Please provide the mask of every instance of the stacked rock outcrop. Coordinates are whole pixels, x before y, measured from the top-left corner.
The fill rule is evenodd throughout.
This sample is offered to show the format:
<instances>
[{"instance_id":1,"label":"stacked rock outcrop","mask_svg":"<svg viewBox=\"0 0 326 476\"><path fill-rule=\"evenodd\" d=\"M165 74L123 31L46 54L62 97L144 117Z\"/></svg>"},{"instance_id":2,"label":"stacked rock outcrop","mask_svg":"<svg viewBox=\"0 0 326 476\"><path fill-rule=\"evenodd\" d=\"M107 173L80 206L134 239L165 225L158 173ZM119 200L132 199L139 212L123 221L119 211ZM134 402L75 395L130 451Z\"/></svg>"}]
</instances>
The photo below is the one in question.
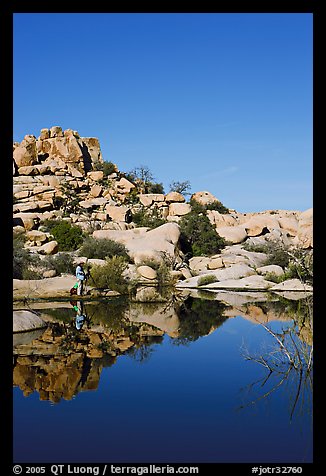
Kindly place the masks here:
<instances>
[{"instance_id":1,"label":"stacked rock outcrop","mask_svg":"<svg viewBox=\"0 0 326 476\"><path fill-rule=\"evenodd\" d=\"M278 273L274 270L256 271L264 265L264 261L255 262L252 255L245 255L243 245L261 246L269 242L278 242L287 247L298 247L310 251L313 246L313 208L305 211L270 210L253 213L241 213L234 210L218 211L208 207L220 200L208 191L200 191L193 194L189 203L179 192L159 193L144 193L144 187L119 170L117 166L111 163L110 173L105 172L105 164L98 139L93 137L81 137L77 131L56 126L46 129L42 129L38 138L27 134L21 142L13 144L13 224L15 233L24 233L26 240L24 246L41 255L57 254L58 244L49 231L41 225L47 220L62 218L78 226L98 239L107 238L125 244L132 262L138 266L146 266L146 260L162 261L165 256L174 261L175 279L186 280L211 271L219 282L219 271L241 264L249 265L251 274L257 274L262 278L269 272ZM227 241L229 246L216 256L194 258L185 266L179 247L180 230L178 224L182 218L192 211L195 202L205 207L207 216L217 233ZM139 227L133 220L138 213L163 219L166 223L152 230L146 227ZM243 274L239 279L251 277Z\"/></svg>"}]
</instances>

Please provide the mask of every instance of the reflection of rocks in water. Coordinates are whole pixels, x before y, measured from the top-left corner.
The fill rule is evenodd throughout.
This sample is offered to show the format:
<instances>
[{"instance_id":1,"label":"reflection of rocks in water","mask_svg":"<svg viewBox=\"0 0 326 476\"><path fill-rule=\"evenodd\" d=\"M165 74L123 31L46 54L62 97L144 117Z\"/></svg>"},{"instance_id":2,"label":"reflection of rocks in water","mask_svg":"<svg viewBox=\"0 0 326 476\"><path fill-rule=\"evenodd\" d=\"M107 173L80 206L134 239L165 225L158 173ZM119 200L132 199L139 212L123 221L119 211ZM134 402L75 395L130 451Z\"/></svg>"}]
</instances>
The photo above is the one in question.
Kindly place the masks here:
<instances>
[{"instance_id":1,"label":"reflection of rocks in water","mask_svg":"<svg viewBox=\"0 0 326 476\"><path fill-rule=\"evenodd\" d=\"M140 330L130 325L117 332L113 332L108 327L105 332L100 333L90 329L83 329L80 333L72 326L57 323L51 325L40 335L26 341L18 342L14 349L13 383L21 389L26 397L35 391L39 393L41 400L50 400L58 403L62 398L68 400L81 391L97 389L102 369L115 363L117 356L127 351L132 347L139 348L151 344L158 334L156 330L142 324Z\"/></svg>"},{"instance_id":2,"label":"reflection of rocks in water","mask_svg":"<svg viewBox=\"0 0 326 476\"><path fill-rule=\"evenodd\" d=\"M140 322L148 324L155 327L160 330L162 335L165 333L172 337L177 337L179 332L180 323L177 311L174 306L170 306L165 303L155 303L151 304L133 303L130 307L128 317L131 322Z\"/></svg>"},{"instance_id":3,"label":"reflection of rocks in water","mask_svg":"<svg viewBox=\"0 0 326 476\"><path fill-rule=\"evenodd\" d=\"M63 398L68 400L81 391L97 389L102 369L115 363L119 355L126 354L139 361L149 358L152 351L152 344L162 342L165 334L169 335L176 344L185 345L216 330L231 316L238 315L248 318L253 322L265 323L274 320L288 320L293 319L297 322L301 339L309 343L312 337L311 302L306 305L300 302L285 300L244 303L239 308L215 299L199 299L188 294L183 300L173 296L164 302L146 303L116 299L108 301L84 303L84 311L87 318L81 331L76 330L74 323L76 312L67 302L63 308L62 302L57 308L44 308L44 303L40 304L46 313L48 329L14 336L14 370L13 375L14 385L19 387L26 396L35 391L39 393L41 399L56 402Z\"/></svg>"},{"instance_id":4,"label":"reflection of rocks in water","mask_svg":"<svg viewBox=\"0 0 326 476\"><path fill-rule=\"evenodd\" d=\"M30 343L34 340L38 338L44 333L45 329L37 329L37 330L25 332L18 333L14 333L13 336L13 346L14 348L21 345L25 345Z\"/></svg>"},{"instance_id":5,"label":"reflection of rocks in water","mask_svg":"<svg viewBox=\"0 0 326 476\"><path fill-rule=\"evenodd\" d=\"M212 301L216 301L226 304L224 316L231 318L239 316L254 323L266 323L274 321L279 321L286 322L292 319L302 321L302 316L310 310L312 313L312 304L307 304L312 300L312 296L307 297L303 297L299 300L292 300L279 296L272 296L268 293L256 292L237 292L223 291L215 293L210 291L191 290L183 293L185 297L190 296L194 298L201 298Z\"/></svg>"}]
</instances>

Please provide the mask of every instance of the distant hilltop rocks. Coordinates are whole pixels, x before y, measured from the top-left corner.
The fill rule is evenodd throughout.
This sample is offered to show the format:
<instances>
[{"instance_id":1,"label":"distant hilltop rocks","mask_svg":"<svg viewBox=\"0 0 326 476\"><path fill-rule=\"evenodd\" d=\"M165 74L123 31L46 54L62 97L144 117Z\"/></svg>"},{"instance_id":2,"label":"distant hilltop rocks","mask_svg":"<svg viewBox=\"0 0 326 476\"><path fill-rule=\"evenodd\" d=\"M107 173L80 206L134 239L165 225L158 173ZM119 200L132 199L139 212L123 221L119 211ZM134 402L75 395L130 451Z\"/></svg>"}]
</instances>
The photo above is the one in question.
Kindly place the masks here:
<instances>
[{"instance_id":1,"label":"distant hilltop rocks","mask_svg":"<svg viewBox=\"0 0 326 476\"><path fill-rule=\"evenodd\" d=\"M103 161L98 138L81 138L77 132L70 129L63 131L60 126L55 126L48 129L42 129L38 138L33 135L26 135L21 143L14 142L13 147L14 175L44 175L48 173L68 172L75 176L92 170L95 164Z\"/></svg>"}]
</instances>

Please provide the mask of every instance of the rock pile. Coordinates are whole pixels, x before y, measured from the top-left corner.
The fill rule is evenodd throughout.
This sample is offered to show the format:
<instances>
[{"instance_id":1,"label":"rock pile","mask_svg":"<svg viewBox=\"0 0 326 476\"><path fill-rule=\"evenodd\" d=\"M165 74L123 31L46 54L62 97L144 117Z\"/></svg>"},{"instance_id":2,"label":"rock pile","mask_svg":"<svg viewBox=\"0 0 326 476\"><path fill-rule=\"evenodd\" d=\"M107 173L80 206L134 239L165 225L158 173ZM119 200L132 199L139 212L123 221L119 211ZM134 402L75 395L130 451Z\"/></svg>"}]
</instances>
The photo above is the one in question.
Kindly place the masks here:
<instances>
[{"instance_id":1,"label":"rock pile","mask_svg":"<svg viewBox=\"0 0 326 476\"><path fill-rule=\"evenodd\" d=\"M270 210L253 213L240 213L234 210L225 213L212 209L207 209L207 215L216 232L228 242L228 246L216 256L192 258L186 265L179 249L180 230L178 224L181 218L192 211L192 202L207 206L219 200L207 190L193 193L190 203L179 192L161 193L145 193L137 180L131 181L113 163L110 173L105 173L104 163L98 139L93 137L81 137L77 131L54 126L48 129L42 129L38 138L27 134L22 141L13 145L13 233L24 233L26 240L25 247L41 255L50 255L58 253L58 244L53 237L42 225L46 220L62 218L78 226L98 239L108 238L124 244L133 263L137 266L146 266L148 260L160 262L167 257L174 262L174 276L182 281L182 286L197 284L198 276L209 273L220 283L232 280L249 279L253 275L259 275L254 284L259 288L267 273L282 274L284 269L264 268L266 254L246 251L243 245L255 247L271 242L278 242L285 246L295 246L310 251L313 246L313 209L302 211ZM165 224L152 229L137 226L133 220L138 212L165 220ZM153 282L155 273L139 268L138 276Z\"/></svg>"}]
</instances>

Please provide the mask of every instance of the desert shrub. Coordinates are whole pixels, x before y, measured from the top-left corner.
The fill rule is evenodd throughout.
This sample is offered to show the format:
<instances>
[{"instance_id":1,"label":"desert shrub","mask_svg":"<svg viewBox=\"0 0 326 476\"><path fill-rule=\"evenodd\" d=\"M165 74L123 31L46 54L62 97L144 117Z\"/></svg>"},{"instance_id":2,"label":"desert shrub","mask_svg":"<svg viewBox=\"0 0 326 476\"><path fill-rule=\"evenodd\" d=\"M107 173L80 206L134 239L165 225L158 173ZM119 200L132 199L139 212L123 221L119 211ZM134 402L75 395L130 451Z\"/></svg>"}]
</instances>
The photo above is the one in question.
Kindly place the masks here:
<instances>
[{"instance_id":1,"label":"desert shrub","mask_svg":"<svg viewBox=\"0 0 326 476\"><path fill-rule=\"evenodd\" d=\"M267 247L265 243L256 243L258 244L251 243L248 240L242 244L242 248L247 251L252 252L263 253L267 253Z\"/></svg>"},{"instance_id":2,"label":"desert shrub","mask_svg":"<svg viewBox=\"0 0 326 476\"><path fill-rule=\"evenodd\" d=\"M56 210L61 210L64 216L68 217L72 213L78 213L80 210L79 202L80 200L77 194L77 190L68 183L61 183L60 187L61 195L54 197L53 205Z\"/></svg>"},{"instance_id":3,"label":"desert shrub","mask_svg":"<svg viewBox=\"0 0 326 476\"><path fill-rule=\"evenodd\" d=\"M158 183L150 182L147 185L147 193L160 194L164 194L164 187L162 183Z\"/></svg>"},{"instance_id":4,"label":"desert shrub","mask_svg":"<svg viewBox=\"0 0 326 476\"><path fill-rule=\"evenodd\" d=\"M266 265L278 265L282 267L283 268L285 268L289 265L290 261L290 256L286 248L282 246L277 244L273 245L269 244L266 249L265 253L267 253L267 258Z\"/></svg>"},{"instance_id":5,"label":"desert shrub","mask_svg":"<svg viewBox=\"0 0 326 476\"><path fill-rule=\"evenodd\" d=\"M313 282L313 254L311 250L306 250L299 248L291 248L291 249L280 242L267 242L264 244L252 245L244 243L243 248L248 251L261 252L267 255L264 265L268 265L273 264L278 265L285 269L285 273L280 277L276 277L272 275L269 275L270 280L276 282L281 282L287 279L292 279L297 278L304 282L311 283Z\"/></svg>"},{"instance_id":6,"label":"desert shrub","mask_svg":"<svg viewBox=\"0 0 326 476\"><path fill-rule=\"evenodd\" d=\"M148 227L152 229L167 223L167 220L161 217L157 209L148 210L144 208L143 208L138 211L132 214L132 221L137 225L141 227Z\"/></svg>"},{"instance_id":7,"label":"desert shrub","mask_svg":"<svg viewBox=\"0 0 326 476\"><path fill-rule=\"evenodd\" d=\"M227 214L229 213L229 209L224 206L221 202L217 200L207 205L203 205L199 203L195 200L191 198L190 203L193 212L198 214L201 213L206 213L207 210L215 210L221 213L222 214Z\"/></svg>"},{"instance_id":8,"label":"desert shrub","mask_svg":"<svg viewBox=\"0 0 326 476\"><path fill-rule=\"evenodd\" d=\"M226 214L230 213L228 208L224 206L221 202L217 200L210 204L206 205L206 209L209 210L215 210L222 214Z\"/></svg>"},{"instance_id":9,"label":"desert shrub","mask_svg":"<svg viewBox=\"0 0 326 476\"><path fill-rule=\"evenodd\" d=\"M80 227L76 225L71 225L68 221L62 220L46 220L43 224L49 231L53 235L54 239L58 242L58 251L72 251L77 250L83 241L83 235L82 231Z\"/></svg>"},{"instance_id":10,"label":"desert shrub","mask_svg":"<svg viewBox=\"0 0 326 476\"><path fill-rule=\"evenodd\" d=\"M46 269L51 269L55 270L57 275L64 273L69 274L75 274L75 267L74 260L72 255L66 252L62 252L55 255L46 257L43 261L43 264L48 268Z\"/></svg>"},{"instance_id":11,"label":"desert shrub","mask_svg":"<svg viewBox=\"0 0 326 476\"><path fill-rule=\"evenodd\" d=\"M126 248L124 245L109 239L96 239L88 235L85 239L81 247L78 252L79 256L84 256L90 259L94 258L101 259L111 258L114 256L122 256L127 260L129 259Z\"/></svg>"},{"instance_id":12,"label":"desert shrub","mask_svg":"<svg viewBox=\"0 0 326 476\"><path fill-rule=\"evenodd\" d=\"M264 275L264 279L271 282L277 283L277 284L282 282L286 279L288 279L285 274L285 273L281 275L277 275L277 274L273 272L269 272Z\"/></svg>"},{"instance_id":13,"label":"desert shrub","mask_svg":"<svg viewBox=\"0 0 326 476\"><path fill-rule=\"evenodd\" d=\"M156 271L157 275L156 279L158 288L172 285L173 280L171 273L172 268L173 270L173 265L174 259L164 252L161 252L162 259L160 262L150 258L144 259L142 260L141 265L149 266Z\"/></svg>"},{"instance_id":14,"label":"desert shrub","mask_svg":"<svg viewBox=\"0 0 326 476\"><path fill-rule=\"evenodd\" d=\"M192 256L197 256L206 255L208 256L219 253L225 246L226 242L223 237L219 236L214 227L210 222L208 218L205 214L198 214L192 211L181 219L179 223L181 232L180 237L180 245L183 252Z\"/></svg>"},{"instance_id":15,"label":"desert shrub","mask_svg":"<svg viewBox=\"0 0 326 476\"><path fill-rule=\"evenodd\" d=\"M278 265L284 268L289 264L290 260L290 256L286 247L280 242L265 242L267 243L255 244L249 244L245 243L242 248L247 251L265 253L267 257L264 265Z\"/></svg>"},{"instance_id":16,"label":"desert shrub","mask_svg":"<svg viewBox=\"0 0 326 476\"><path fill-rule=\"evenodd\" d=\"M129 193L125 195L124 205L125 204L129 204L133 205L139 203L139 195L138 197L139 192L137 188L132 188Z\"/></svg>"},{"instance_id":17,"label":"desert shrub","mask_svg":"<svg viewBox=\"0 0 326 476\"><path fill-rule=\"evenodd\" d=\"M114 256L110 258L106 258L106 263L103 265L96 265L91 268L91 275L93 279L95 286L99 288L112 290L117 291L121 293L125 293L128 287L127 285L127 281L123 275L124 271L126 270L128 265L127 262L123 256Z\"/></svg>"},{"instance_id":18,"label":"desert shrub","mask_svg":"<svg viewBox=\"0 0 326 476\"><path fill-rule=\"evenodd\" d=\"M40 263L40 259L38 255L32 253L28 250L24 248L25 239L20 235L13 237L13 278L16 279L26 280L27 279L41 279L41 273L37 269L38 264Z\"/></svg>"},{"instance_id":19,"label":"desert shrub","mask_svg":"<svg viewBox=\"0 0 326 476\"><path fill-rule=\"evenodd\" d=\"M199 285L197 286L202 286L213 283L218 281L215 275L204 275L199 278L197 284Z\"/></svg>"},{"instance_id":20,"label":"desert shrub","mask_svg":"<svg viewBox=\"0 0 326 476\"><path fill-rule=\"evenodd\" d=\"M115 164L110 161L99 162L99 161L94 164L93 169L96 171L103 171L104 178L106 178L113 173L116 172L116 168Z\"/></svg>"}]
</instances>

